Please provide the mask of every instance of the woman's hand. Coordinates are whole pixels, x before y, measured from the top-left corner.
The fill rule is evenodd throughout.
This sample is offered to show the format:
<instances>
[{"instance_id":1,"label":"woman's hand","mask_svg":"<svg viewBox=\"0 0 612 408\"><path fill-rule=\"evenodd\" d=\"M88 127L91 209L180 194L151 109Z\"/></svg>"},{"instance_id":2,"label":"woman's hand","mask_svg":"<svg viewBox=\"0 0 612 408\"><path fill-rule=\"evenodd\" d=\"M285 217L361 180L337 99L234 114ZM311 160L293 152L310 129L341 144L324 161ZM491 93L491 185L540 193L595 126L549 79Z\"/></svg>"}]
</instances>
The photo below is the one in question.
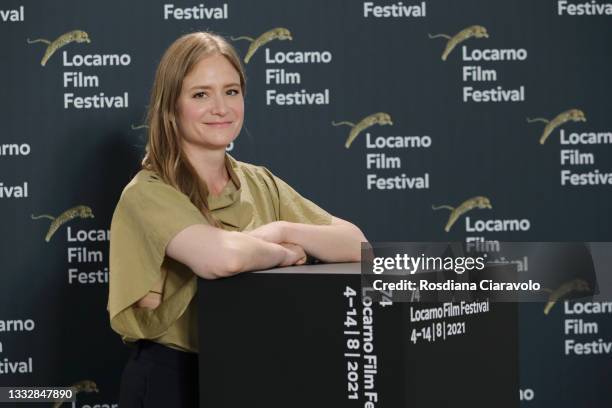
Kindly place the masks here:
<instances>
[{"instance_id":1,"label":"woman's hand","mask_svg":"<svg viewBox=\"0 0 612 408\"><path fill-rule=\"evenodd\" d=\"M284 221L276 221L264 225L245 233L253 237L267 242L282 245L286 250L286 256L284 261L279 266L301 265L305 263L307 258L305 251L300 245L286 242L286 229L287 223Z\"/></svg>"},{"instance_id":2,"label":"woman's hand","mask_svg":"<svg viewBox=\"0 0 612 408\"><path fill-rule=\"evenodd\" d=\"M290 242L299 245L311 256L323 262L359 262L361 258L361 242L367 242L367 240L359 228L351 223L333 216L330 225L317 225L286 222L282 225L283 237L283 242Z\"/></svg>"},{"instance_id":3,"label":"woman's hand","mask_svg":"<svg viewBox=\"0 0 612 408\"><path fill-rule=\"evenodd\" d=\"M295 244L289 243L281 243L280 245L286 249L286 255L285 260L278 266L285 267L283 266L301 265L305 263L307 258L306 254L304 250L301 246Z\"/></svg>"},{"instance_id":4,"label":"woman's hand","mask_svg":"<svg viewBox=\"0 0 612 408\"><path fill-rule=\"evenodd\" d=\"M276 221L264 225L257 228L253 230L245 232L249 235L267 242L279 244L286 242L286 221Z\"/></svg>"}]
</instances>

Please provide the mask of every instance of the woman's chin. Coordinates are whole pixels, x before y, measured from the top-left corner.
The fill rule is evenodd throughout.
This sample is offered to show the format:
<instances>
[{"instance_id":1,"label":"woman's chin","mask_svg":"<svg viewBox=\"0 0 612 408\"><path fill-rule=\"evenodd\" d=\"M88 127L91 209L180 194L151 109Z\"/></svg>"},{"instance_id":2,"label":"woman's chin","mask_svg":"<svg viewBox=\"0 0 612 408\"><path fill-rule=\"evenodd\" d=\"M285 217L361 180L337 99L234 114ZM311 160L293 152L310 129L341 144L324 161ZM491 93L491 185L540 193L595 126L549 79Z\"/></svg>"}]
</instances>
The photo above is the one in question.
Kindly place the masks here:
<instances>
[{"instance_id":1,"label":"woman's chin","mask_svg":"<svg viewBox=\"0 0 612 408\"><path fill-rule=\"evenodd\" d=\"M206 140L202 140L198 145L203 148L210 150L223 150L233 142L235 138L220 137L215 139L207 138Z\"/></svg>"}]
</instances>

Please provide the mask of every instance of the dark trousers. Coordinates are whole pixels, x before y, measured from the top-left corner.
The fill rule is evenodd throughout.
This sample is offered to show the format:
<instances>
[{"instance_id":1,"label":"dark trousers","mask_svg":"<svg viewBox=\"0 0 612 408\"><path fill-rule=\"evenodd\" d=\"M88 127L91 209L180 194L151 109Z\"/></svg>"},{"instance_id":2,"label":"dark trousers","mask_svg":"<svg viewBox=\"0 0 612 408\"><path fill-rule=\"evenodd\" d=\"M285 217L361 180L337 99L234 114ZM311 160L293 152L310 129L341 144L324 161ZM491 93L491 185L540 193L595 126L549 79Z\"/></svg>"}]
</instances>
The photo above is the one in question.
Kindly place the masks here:
<instances>
[{"instance_id":1,"label":"dark trousers","mask_svg":"<svg viewBox=\"0 0 612 408\"><path fill-rule=\"evenodd\" d=\"M197 354L178 351L153 342L142 340L136 343L135 349L132 353L123 372L121 382L119 404L120 408L150 408L155 407L198 408L198 363Z\"/></svg>"}]
</instances>

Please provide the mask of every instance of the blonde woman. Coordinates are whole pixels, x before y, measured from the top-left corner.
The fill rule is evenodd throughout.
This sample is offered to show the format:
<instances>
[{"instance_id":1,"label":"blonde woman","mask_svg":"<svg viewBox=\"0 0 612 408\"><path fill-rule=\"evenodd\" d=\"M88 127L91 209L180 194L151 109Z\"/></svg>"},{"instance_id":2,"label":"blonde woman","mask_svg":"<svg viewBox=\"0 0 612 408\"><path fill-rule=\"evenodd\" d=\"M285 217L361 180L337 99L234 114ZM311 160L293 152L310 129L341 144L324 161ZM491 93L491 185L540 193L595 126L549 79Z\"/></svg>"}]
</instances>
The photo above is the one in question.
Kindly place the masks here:
<instances>
[{"instance_id":1,"label":"blonde woman","mask_svg":"<svg viewBox=\"0 0 612 408\"><path fill-rule=\"evenodd\" d=\"M165 52L156 71L147 118L148 140L141 170L125 188L117 205L111 225L109 307L111 327L127 342L135 346L121 379L120 407L193 407L198 405L196 278L217 279L247 271L302 264L308 255L325 262L359 261L360 243L366 239L357 226L333 216L302 196L265 168L237 161L224 150L239 135L244 116L245 74L237 53L226 40L216 34L197 32L180 37Z\"/></svg>"}]
</instances>

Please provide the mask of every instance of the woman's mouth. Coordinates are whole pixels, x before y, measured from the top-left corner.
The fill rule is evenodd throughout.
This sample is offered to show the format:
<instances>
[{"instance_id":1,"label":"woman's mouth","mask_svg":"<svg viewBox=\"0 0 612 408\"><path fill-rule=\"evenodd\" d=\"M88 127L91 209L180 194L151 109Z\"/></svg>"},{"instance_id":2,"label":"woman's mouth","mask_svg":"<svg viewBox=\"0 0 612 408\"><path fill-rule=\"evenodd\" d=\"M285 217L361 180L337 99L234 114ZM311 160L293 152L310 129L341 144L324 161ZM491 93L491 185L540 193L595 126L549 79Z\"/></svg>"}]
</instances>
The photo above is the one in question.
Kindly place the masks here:
<instances>
[{"instance_id":1,"label":"woman's mouth","mask_svg":"<svg viewBox=\"0 0 612 408\"><path fill-rule=\"evenodd\" d=\"M205 122L205 125L210 126L216 128L221 128L230 126L233 123L230 121L225 121L223 122Z\"/></svg>"}]
</instances>

